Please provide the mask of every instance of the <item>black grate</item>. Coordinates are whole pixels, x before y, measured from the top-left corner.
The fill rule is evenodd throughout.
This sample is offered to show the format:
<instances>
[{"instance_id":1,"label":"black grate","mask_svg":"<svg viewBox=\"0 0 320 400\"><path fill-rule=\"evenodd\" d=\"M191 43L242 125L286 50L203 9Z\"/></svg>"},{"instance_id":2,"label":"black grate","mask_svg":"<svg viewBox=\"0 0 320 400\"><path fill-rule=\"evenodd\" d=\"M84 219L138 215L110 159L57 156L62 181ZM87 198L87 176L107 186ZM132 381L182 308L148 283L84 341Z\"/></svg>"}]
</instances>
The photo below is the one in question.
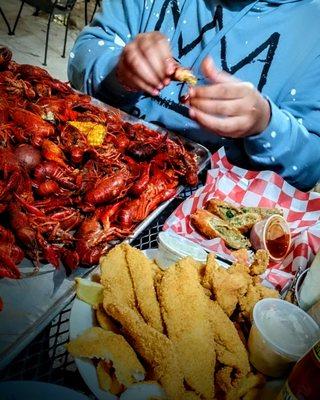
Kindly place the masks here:
<instances>
[{"instance_id":1,"label":"black grate","mask_svg":"<svg viewBox=\"0 0 320 400\"><path fill-rule=\"evenodd\" d=\"M79 392L83 393L93 400L95 397L90 391L82 379L71 356L66 351L65 346L69 338L69 320L72 304L72 300L33 341L30 345L19 354L7 368L0 372L0 381L13 380L32 380L48 382L68 387ZM141 235L132 242L132 245L142 250L157 247L157 235L162 228L165 221L169 216L181 202L192 194L200 185L195 188L186 188L177 199L174 199L169 206Z\"/></svg>"}]
</instances>

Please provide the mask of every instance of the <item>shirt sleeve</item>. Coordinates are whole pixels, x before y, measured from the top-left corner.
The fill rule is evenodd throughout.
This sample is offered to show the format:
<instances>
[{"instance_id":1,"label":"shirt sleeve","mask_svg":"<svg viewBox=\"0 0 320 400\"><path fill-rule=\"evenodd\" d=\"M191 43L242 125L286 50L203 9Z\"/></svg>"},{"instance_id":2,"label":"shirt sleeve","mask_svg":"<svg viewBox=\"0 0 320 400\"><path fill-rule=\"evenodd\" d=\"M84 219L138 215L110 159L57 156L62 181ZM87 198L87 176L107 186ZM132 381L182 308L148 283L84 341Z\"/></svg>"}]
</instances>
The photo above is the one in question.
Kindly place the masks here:
<instances>
[{"instance_id":1,"label":"shirt sleeve","mask_svg":"<svg viewBox=\"0 0 320 400\"><path fill-rule=\"evenodd\" d=\"M137 0L104 0L102 6L101 12L97 14L90 26L85 27L78 37L72 50L69 56L68 73L68 77L73 87L85 93L111 103L116 104L118 98L118 103L131 102L136 99L137 94L131 92L127 92L118 82L115 75L115 69L124 46L140 31L140 27L143 15L142 7L144 2Z\"/></svg>"},{"instance_id":2,"label":"shirt sleeve","mask_svg":"<svg viewBox=\"0 0 320 400\"><path fill-rule=\"evenodd\" d=\"M271 119L267 129L260 134L245 138L244 147L253 167L272 170L280 174L289 183L302 190L310 190L320 179L320 93L319 89L320 81L320 57L318 56L303 74L297 79L292 87L288 87L287 93L283 96L284 100L277 104L269 99L271 110Z\"/></svg>"}]
</instances>

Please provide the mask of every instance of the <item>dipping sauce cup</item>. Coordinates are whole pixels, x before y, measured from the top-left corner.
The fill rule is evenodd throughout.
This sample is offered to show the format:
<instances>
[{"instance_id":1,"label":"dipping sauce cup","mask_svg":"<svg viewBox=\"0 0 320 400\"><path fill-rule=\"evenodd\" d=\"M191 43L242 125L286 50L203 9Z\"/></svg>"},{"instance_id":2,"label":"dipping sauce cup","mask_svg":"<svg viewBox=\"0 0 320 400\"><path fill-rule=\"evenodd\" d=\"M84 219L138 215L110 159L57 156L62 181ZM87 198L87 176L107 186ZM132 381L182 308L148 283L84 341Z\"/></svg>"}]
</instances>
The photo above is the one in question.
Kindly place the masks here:
<instances>
[{"instance_id":1,"label":"dipping sauce cup","mask_svg":"<svg viewBox=\"0 0 320 400\"><path fill-rule=\"evenodd\" d=\"M320 330L317 324L308 314L298 307L286 301L278 299L268 298L260 301L256 304L253 310L253 320L248 342L250 362L257 370L266 375L273 377L281 377L287 372L291 365L300 359L320 338Z\"/></svg>"},{"instance_id":2,"label":"dipping sauce cup","mask_svg":"<svg viewBox=\"0 0 320 400\"><path fill-rule=\"evenodd\" d=\"M283 259L287 254L290 248L291 244L291 236L290 229L287 223L283 217L279 215L273 215L263 220L258 222L252 227L250 235L250 240L252 245L255 250L262 249L269 251L270 258L274 261L279 261Z\"/></svg>"},{"instance_id":3,"label":"dipping sauce cup","mask_svg":"<svg viewBox=\"0 0 320 400\"><path fill-rule=\"evenodd\" d=\"M159 233L158 238L158 255L156 256L156 260L159 266L163 269L165 269L174 264L179 260L185 257L190 256L194 259L201 262L205 263L207 259L207 254L205 250L199 245L171 231L165 231Z\"/></svg>"}]
</instances>

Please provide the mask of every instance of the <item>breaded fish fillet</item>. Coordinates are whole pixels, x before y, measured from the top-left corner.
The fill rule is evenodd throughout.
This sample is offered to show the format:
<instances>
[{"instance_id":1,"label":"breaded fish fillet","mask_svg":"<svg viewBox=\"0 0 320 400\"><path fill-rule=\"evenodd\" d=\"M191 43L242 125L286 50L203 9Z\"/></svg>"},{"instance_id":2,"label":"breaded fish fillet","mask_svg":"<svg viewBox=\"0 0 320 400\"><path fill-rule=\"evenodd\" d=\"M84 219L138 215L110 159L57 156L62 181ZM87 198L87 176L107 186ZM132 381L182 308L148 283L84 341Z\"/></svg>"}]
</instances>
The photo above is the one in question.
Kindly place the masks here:
<instances>
[{"instance_id":1,"label":"breaded fish fillet","mask_svg":"<svg viewBox=\"0 0 320 400\"><path fill-rule=\"evenodd\" d=\"M167 333L174 346L179 361L180 367L183 372L186 383L204 399L210 400L214 398L214 378L215 362L216 358L214 340L214 333L208 317L208 304L210 300L205 293L199 279L198 263L189 257L179 261L168 269L165 273L160 284L157 288L158 296L161 307L162 315L167 329Z\"/></svg>"},{"instance_id":2,"label":"breaded fish fillet","mask_svg":"<svg viewBox=\"0 0 320 400\"><path fill-rule=\"evenodd\" d=\"M279 294L276 290L269 288L265 287L259 283L253 284L249 286L248 290L245 296L240 298L239 301L240 308L242 316L248 320L250 319L250 315L253 308L256 303L260 300L264 298L279 298Z\"/></svg>"},{"instance_id":3,"label":"breaded fish fillet","mask_svg":"<svg viewBox=\"0 0 320 400\"><path fill-rule=\"evenodd\" d=\"M110 331L107 331L99 327L93 327L88 329L75 339L68 343L67 348L71 355L75 357L79 357L98 358L107 361L112 361L113 368L115 369L115 374L118 381L127 387L136 382L143 380L145 376L145 371L137 357L135 352L122 335L118 335Z\"/></svg>"},{"instance_id":4,"label":"breaded fish fillet","mask_svg":"<svg viewBox=\"0 0 320 400\"><path fill-rule=\"evenodd\" d=\"M184 387L183 373L180 368L175 349L171 341L166 336L144 322L142 317L133 310L126 306L120 303L110 301L110 297L104 300L104 307L109 314L121 324L127 335L131 338L134 348L151 367L154 373L154 378L159 381L169 398L173 400L201 400L194 392L187 391Z\"/></svg>"},{"instance_id":5,"label":"breaded fish fillet","mask_svg":"<svg viewBox=\"0 0 320 400\"><path fill-rule=\"evenodd\" d=\"M247 375L250 370L248 355L246 350L233 323L224 312L220 306L216 301L209 301L209 318L214 334L217 361L222 365L231 367L236 369L236 375L240 377Z\"/></svg>"},{"instance_id":6,"label":"breaded fish fillet","mask_svg":"<svg viewBox=\"0 0 320 400\"><path fill-rule=\"evenodd\" d=\"M227 392L226 400L237 400L243 398L243 397L257 400L260 398L255 396L261 392L256 389L261 387L265 384L265 380L262 374L255 374L251 372L246 376L235 381L233 385Z\"/></svg>"},{"instance_id":7,"label":"breaded fish fillet","mask_svg":"<svg viewBox=\"0 0 320 400\"><path fill-rule=\"evenodd\" d=\"M255 252L254 260L250 267L250 274L253 275L258 275L263 274L266 270L269 264L269 253L266 251L262 249L258 249L256 253Z\"/></svg>"},{"instance_id":8,"label":"breaded fish fillet","mask_svg":"<svg viewBox=\"0 0 320 400\"><path fill-rule=\"evenodd\" d=\"M100 259L101 277L101 284L112 293L115 298L121 303L135 309L136 299L127 263L126 254L126 244L123 243L115 247L108 252L108 254Z\"/></svg>"},{"instance_id":9,"label":"breaded fish fillet","mask_svg":"<svg viewBox=\"0 0 320 400\"><path fill-rule=\"evenodd\" d=\"M163 332L163 326L160 311L160 307L158 302L154 285L156 270L158 267L139 250L128 245L125 246L127 264L132 281L133 287L135 292L136 300L139 310L145 321L154 328L160 332Z\"/></svg>"},{"instance_id":10,"label":"breaded fish fillet","mask_svg":"<svg viewBox=\"0 0 320 400\"><path fill-rule=\"evenodd\" d=\"M215 299L219 304L225 313L229 316L231 316L237 305L241 296L244 296L251 281L248 273L244 274L237 271L233 271L233 267L226 269L218 265L218 264L213 253L209 254L205 268L205 273L202 282L204 287L212 291Z\"/></svg>"}]
</instances>

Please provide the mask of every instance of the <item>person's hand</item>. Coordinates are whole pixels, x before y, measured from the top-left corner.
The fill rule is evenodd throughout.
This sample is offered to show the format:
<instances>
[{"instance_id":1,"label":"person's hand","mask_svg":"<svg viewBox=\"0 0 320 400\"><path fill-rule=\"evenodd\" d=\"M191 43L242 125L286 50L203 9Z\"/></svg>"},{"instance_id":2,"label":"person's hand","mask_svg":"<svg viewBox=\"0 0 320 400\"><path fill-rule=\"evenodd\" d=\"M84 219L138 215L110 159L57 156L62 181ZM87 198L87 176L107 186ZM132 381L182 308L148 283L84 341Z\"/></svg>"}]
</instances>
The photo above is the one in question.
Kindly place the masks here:
<instances>
[{"instance_id":1,"label":"person's hand","mask_svg":"<svg viewBox=\"0 0 320 400\"><path fill-rule=\"evenodd\" d=\"M189 97L189 103L190 107L189 114L191 118L195 120L201 125L214 133L224 137L237 138L260 133L268 126L271 112L269 103L251 83L240 81L225 72L216 69L211 58L206 58L202 64L202 70L204 75L213 83L205 86L199 86L190 88Z\"/></svg>"},{"instance_id":2,"label":"person's hand","mask_svg":"<svg viewBox=\"0 0 320 400\"><path fill-rule=\"evenodd\" d=\"M170 79L176 68L176 62L173 60L168 40L165 36L158 32L141 33L131 42L125 46L116 69L117 80L127 89L133 91L144 91L156 96L162 88L170 83Z\"/></svg>"}]
</instances>

